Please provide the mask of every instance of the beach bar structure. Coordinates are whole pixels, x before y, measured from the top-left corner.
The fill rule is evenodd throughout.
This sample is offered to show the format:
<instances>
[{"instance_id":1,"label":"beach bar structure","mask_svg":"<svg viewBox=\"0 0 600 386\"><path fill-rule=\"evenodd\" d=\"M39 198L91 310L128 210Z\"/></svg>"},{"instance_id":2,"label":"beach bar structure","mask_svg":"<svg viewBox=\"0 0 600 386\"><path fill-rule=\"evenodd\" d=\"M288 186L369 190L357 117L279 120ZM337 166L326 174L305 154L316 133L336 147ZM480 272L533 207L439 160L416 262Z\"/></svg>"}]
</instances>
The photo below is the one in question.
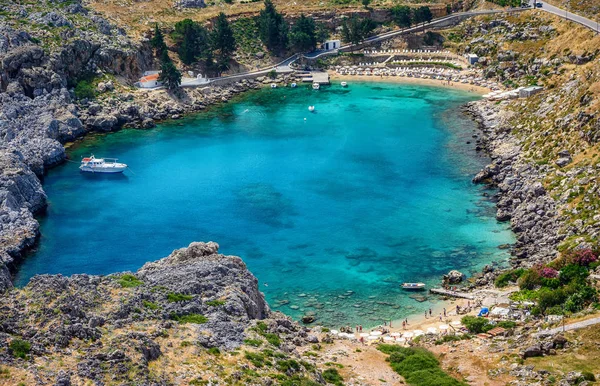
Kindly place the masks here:
<instances>
[{"instance_id":1,"label":"beach bar structure","mask_svg":"<svg viewBox=\"0 0 600 386\"><path fill-rule=\"evenodd\" d=\"M519 97L522 98L527 98L532 96L542 91L544 87L538 86L530 86L519 90Z\"/></svg>"},{"instance_id":2,"label":"beach bar structure","mask_svg":"<svg viewBox=\"0 0 600 386\"><path fill-rule=\"evenodd\" d=\"M479 59L478 55L474 54L467 54L467 60L469 65L475 65L479 60Z\"/></svg>"}]
</instances>

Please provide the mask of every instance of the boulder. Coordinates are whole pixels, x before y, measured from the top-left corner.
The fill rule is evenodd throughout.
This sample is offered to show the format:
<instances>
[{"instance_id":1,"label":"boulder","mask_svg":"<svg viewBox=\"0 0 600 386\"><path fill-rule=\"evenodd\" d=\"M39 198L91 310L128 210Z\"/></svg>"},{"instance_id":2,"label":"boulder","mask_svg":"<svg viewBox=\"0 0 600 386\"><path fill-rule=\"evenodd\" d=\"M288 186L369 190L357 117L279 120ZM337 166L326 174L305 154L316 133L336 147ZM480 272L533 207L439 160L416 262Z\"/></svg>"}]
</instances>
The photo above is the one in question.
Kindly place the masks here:
<instances>
[{"instance_id":1,"label":"boulder","mask_svg":"<svg viewBox=\"0 0 600 386\"><path fill-rule=\"evenodd\" d=\"M304 315L301 320L304 324L308 324L312 323L317 319L312 315Z\"/></svg>"},{"instance_id":2,"label":"boulder","mask_svg":"<svg viewBox=\"0 0 600 386\"><path fill-rule=\"evenodd\" d=\"M525 349L522 355L523 359L534 357L538 357L543 356L543 352L542 347L538 344L529 347Z\"/></svg>"},{"instance_id":3,"label":"boulder","mask_svg":"<svg viewBox=\"0 0 600 386\"><path fill-rule=\"evenodd\" d=\"M455 270L451 270L448 274L444 275L443 279L444 283L449 284L458 284L462 282L465 278L465 275L459 271Z\"/></svg>"}]
</instances>

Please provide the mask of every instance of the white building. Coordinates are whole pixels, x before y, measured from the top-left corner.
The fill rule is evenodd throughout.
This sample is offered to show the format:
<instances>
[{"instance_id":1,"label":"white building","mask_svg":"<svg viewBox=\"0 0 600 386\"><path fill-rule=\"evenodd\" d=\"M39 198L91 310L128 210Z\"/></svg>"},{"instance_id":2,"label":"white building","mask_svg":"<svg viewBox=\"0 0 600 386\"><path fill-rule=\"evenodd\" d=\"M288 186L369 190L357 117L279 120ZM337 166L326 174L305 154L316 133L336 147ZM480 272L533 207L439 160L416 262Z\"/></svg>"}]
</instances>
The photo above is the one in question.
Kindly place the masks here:
<instances>
[{"instance_id":1,"label":"white building","mask_svg":"<svg viewBox=\"0 0 600 386\"><path fill-rule=\"evenodd\" d=\"M160 73L153 73L140 78L140 80L135 85L141 88L154 88L162 85L162 84L159 80Z\"/></svg>"},{"instance_id":2,"label":"white building","mask_svg":"<svg viewBox=\"0 0 600 386\"><path fill-rule=\"evenodd\" d=\"M479 57L475 54L469 54L468 53L467 58L469 65L473 65L477 63L479 61Z\"/></svg>"},{"instance_id":3,"label":"white building","mask_svg":"<svg viewBox=\"0 0 600 386\"><path fill-rule=\"evenodd\" d=\"M328 51L331 50L339 49L341 46L341 40L329 40L325 42L324 42L321 48Z\"/></svg>"},{"instance_id":4,"label":"white building","mask_svg":"<svg viewBox=\"0 0 600 386\"><path fill-rule=\"evenodd\" d=\"M519 97L524 98L530 97L542 91L544 87L536 86L530 86L519 90Z\"/></svg>"}]
</instances>

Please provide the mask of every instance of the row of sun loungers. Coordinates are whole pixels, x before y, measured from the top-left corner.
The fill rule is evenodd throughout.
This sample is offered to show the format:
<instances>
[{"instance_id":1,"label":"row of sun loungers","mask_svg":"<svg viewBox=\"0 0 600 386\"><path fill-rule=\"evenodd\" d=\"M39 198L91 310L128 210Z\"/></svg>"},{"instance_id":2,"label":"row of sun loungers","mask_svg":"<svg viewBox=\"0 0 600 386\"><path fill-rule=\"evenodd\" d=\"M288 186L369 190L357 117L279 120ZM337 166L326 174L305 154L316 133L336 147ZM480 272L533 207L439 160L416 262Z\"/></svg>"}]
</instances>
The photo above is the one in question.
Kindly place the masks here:
<instances>
[{"instance_id":1,"label":"row of sun loungers","mask_svg":"<svg viewBox=\"0 0 600 386\"><path fill-rule=\"evenodd\" d=\"M383 50L379 51L375 50L366 50L365 49L364 54L388 54L403 53L407 54L412 53L418 53L439 54L451 54L451 52L449 51L417 50L411 50L403 49L405 50L396 49L392 49L390 50Z\"/></svg>"},{"instance_id":2,"label":"row of sun loungers","mask_svg":"<svg viewBox=\"0 0 600 386\"><path fill-rule=\"evenodd\" d=\"M455 69L427 68L404 67L388 68L375 68L354 66L350 67L346 66L339 66L336 70L339 75L362 76L380 76L403 77L407 77L448 81L456 83L470 84L489 88L493 90L500 90L499 85L474 74L465 73Z\"/></svg>"}]
</instances>

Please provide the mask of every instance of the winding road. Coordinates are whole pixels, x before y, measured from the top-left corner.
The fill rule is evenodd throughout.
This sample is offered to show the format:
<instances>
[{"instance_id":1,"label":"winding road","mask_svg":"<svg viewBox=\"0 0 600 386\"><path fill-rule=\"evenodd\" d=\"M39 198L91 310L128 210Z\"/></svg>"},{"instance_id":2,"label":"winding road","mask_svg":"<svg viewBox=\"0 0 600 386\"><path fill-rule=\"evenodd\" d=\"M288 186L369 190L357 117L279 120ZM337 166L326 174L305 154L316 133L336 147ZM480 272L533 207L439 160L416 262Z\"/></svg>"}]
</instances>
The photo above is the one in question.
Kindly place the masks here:
<instances>
[{"instance_id":1,"label":"winding road","mask_svg":"<svg viewBox=\"0 0 600 386\"><path fill-rule=\"evenodd\" d=\"M576 14L572 13L567 10L554 6L544 1L538 0L537 2L542 4L541 8L536 9L542 10L568 20L575 22L584 26L600 34L600 25L599 21L595 21ZM533 6L535 0L530 0L530 5Z\"/></svg>"}]
</instances>

